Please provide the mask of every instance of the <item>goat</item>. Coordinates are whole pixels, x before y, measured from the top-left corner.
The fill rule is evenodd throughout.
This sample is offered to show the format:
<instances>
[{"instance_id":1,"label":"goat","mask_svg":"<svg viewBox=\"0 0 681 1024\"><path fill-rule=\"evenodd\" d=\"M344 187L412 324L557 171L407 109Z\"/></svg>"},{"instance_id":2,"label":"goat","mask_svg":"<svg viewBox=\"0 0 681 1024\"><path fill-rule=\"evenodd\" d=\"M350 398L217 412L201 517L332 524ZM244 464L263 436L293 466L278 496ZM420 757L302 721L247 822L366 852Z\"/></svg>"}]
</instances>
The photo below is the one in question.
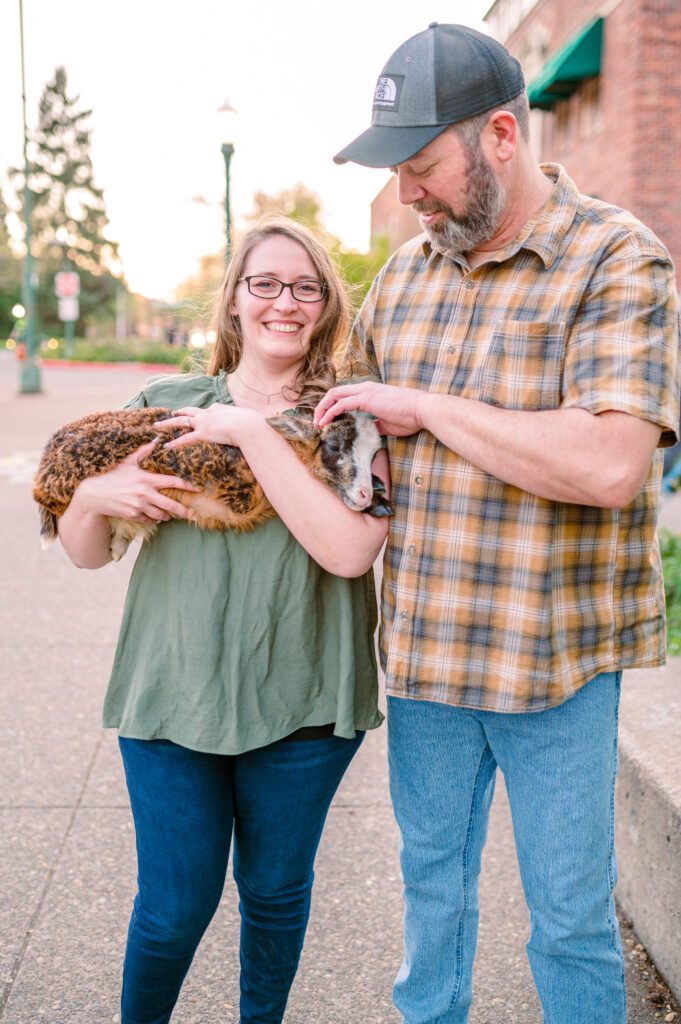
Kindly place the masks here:
<instances>
[{"instance_id":1,"label":"goat","mask_svg":"<svg viewBox=\"0 0 681 1024\"><path fill-rule=\"evenodd\" d=\"M109 471L140 446L151 441L167 440L188 432L189 428L168 428L161 439L154 423L175 415L167 408L145 408L90 414L64 426L52 436L45 447L34 480L33 497L40 507L42 547L46 547L57 537L57 520L66 510L77 486L88 477ZM248 531L276 514L237 446L198 442L169 450L160 443L138 463L142 469L152 472L177 475L201 489L196 492L170 488L161 491L189 508L188 520L202 529ZM321 430L313 426L312 416L295 410L267 419L269 424L286 438L314 476L329 486L351 509L381 515L390 515L392 510L382 494L382 482L371 474L371 463L380 446L380 435L371 417L361 412L343 413ZM145 541L153 536L159 524L137 522L111 517L111 555L116 562L124 555L131 540L141 535Z\"/></svg>"}]
</instances>

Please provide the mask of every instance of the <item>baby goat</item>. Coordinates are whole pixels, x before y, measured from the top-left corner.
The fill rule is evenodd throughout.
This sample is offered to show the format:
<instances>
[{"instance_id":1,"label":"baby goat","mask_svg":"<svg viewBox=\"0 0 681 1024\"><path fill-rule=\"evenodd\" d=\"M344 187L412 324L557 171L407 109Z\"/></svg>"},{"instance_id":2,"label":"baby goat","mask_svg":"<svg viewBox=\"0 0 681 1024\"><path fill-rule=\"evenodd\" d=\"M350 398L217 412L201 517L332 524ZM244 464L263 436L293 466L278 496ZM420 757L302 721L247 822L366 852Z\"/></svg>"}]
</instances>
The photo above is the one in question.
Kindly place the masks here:
<instances>
[{"instance_id":1,"label":"baby goat","mask_svg":"<svg viewBox=\"0 0 681 1024\"><path fill-rule=\"evenodd\" d=\"M57 519L66 511L75 490L85 478L111 470L131 452L160 436L153 423L175 415L167 408L147 408L90 414L63 427L50 438L43 452L34 482L33 497L40 507L42 545L46 547L57 535ZM201 442L167 450L161 442L138 463L142 469L152 472L177 475L201 489L195 492L172 488L161 491L189 509L188 520L205 529L251 530L276 514L237 447ZM382 483L371 472L371 463L380 446L380 436L372 419L362 412L344 413L321 430L314 427L311 416L292 411L268 419L268 423L286 438L314 476L329 486L351 509L389 516L391 508L381 494ZM134 537L152 538L158 526L111 517L111 553L114 560L120 560ZM187 428L170 428L163 432L163 441L188 432Z\"/></svg>"}]
</instances>

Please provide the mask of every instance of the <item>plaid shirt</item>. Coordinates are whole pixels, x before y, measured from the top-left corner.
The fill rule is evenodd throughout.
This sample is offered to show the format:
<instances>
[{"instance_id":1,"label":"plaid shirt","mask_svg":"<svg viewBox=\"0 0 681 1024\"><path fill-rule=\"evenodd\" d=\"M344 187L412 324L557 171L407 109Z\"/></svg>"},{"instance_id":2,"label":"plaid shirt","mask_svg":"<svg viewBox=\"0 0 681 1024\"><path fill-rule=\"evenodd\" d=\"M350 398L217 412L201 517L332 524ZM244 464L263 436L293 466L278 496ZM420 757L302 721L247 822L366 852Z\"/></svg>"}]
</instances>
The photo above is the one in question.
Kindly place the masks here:
<instances>
[{"instance_id":1,"label":"plaid shirt","mask_svg":"<svg viewBox=\"0 0 681 1024\"><path fill-rule=\"evenodd\" d=\"M384 567L380 647L388 694L502 712L531 712L562 703L598 672L663 664L665 656L664 592L656 530L663 453L656 452L647 480L635 500L622 510L544 500L487 474L422 431L411 437L389 439L394 508ZM471 271L464 258L434 252L421 236L401 247L379 274L358 316L348 350L346 368L369 365L373 377L390 384L461 396L510 409L529 410L580 407L594 414L615 409L660 425L662 447L675 443L678 420L678 315L673 265L658 239L630 214L580 194L560 166L546 164L543 171L557 183L547 203L494 260Z\"/></svg>"}]
</instances>

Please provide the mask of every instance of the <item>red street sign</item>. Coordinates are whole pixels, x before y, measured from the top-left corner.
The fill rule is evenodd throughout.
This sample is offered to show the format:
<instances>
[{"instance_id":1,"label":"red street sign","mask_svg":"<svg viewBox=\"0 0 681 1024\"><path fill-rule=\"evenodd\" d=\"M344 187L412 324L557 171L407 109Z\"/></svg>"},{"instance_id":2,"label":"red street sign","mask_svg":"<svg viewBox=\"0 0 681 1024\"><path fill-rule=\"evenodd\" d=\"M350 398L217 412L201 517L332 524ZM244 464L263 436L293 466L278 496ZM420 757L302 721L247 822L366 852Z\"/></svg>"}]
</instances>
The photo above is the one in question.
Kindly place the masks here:
<instances>
[{"instance_id":1,"label":"red street sign","mask_svg":"<svg viewBox=\"0 0 681 1024\"><path fill-rule=\"evenodd\" d=\"M64 298L79 296L80 286L79 274L74 271L60 271L55 276L55 292L58 298Z\"/></svg>"}]
</instances>

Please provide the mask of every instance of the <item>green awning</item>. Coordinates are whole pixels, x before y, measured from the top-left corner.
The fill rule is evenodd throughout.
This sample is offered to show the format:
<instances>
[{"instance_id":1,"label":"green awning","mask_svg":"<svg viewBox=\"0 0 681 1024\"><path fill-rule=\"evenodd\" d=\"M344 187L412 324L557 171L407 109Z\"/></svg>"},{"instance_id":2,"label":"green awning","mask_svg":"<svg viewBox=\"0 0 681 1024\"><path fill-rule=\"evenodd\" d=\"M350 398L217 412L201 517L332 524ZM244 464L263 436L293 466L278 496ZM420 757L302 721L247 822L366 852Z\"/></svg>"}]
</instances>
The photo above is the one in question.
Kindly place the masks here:
<instances>
[{"instance_id":1,"label":"green awning","mask_svg":"<svg viewBox=\"0 0 681 1024\"><path fill-rule=\"evenodd\" d=\"M547 63L540 74L528 87L528 98L530 107L548 110L553 108L557 102L570 96L577 88L581 80L598 75L601 67L603 28L604 18L597 17L570 39L566 45Z\"/></svg>"}]
</instances>

